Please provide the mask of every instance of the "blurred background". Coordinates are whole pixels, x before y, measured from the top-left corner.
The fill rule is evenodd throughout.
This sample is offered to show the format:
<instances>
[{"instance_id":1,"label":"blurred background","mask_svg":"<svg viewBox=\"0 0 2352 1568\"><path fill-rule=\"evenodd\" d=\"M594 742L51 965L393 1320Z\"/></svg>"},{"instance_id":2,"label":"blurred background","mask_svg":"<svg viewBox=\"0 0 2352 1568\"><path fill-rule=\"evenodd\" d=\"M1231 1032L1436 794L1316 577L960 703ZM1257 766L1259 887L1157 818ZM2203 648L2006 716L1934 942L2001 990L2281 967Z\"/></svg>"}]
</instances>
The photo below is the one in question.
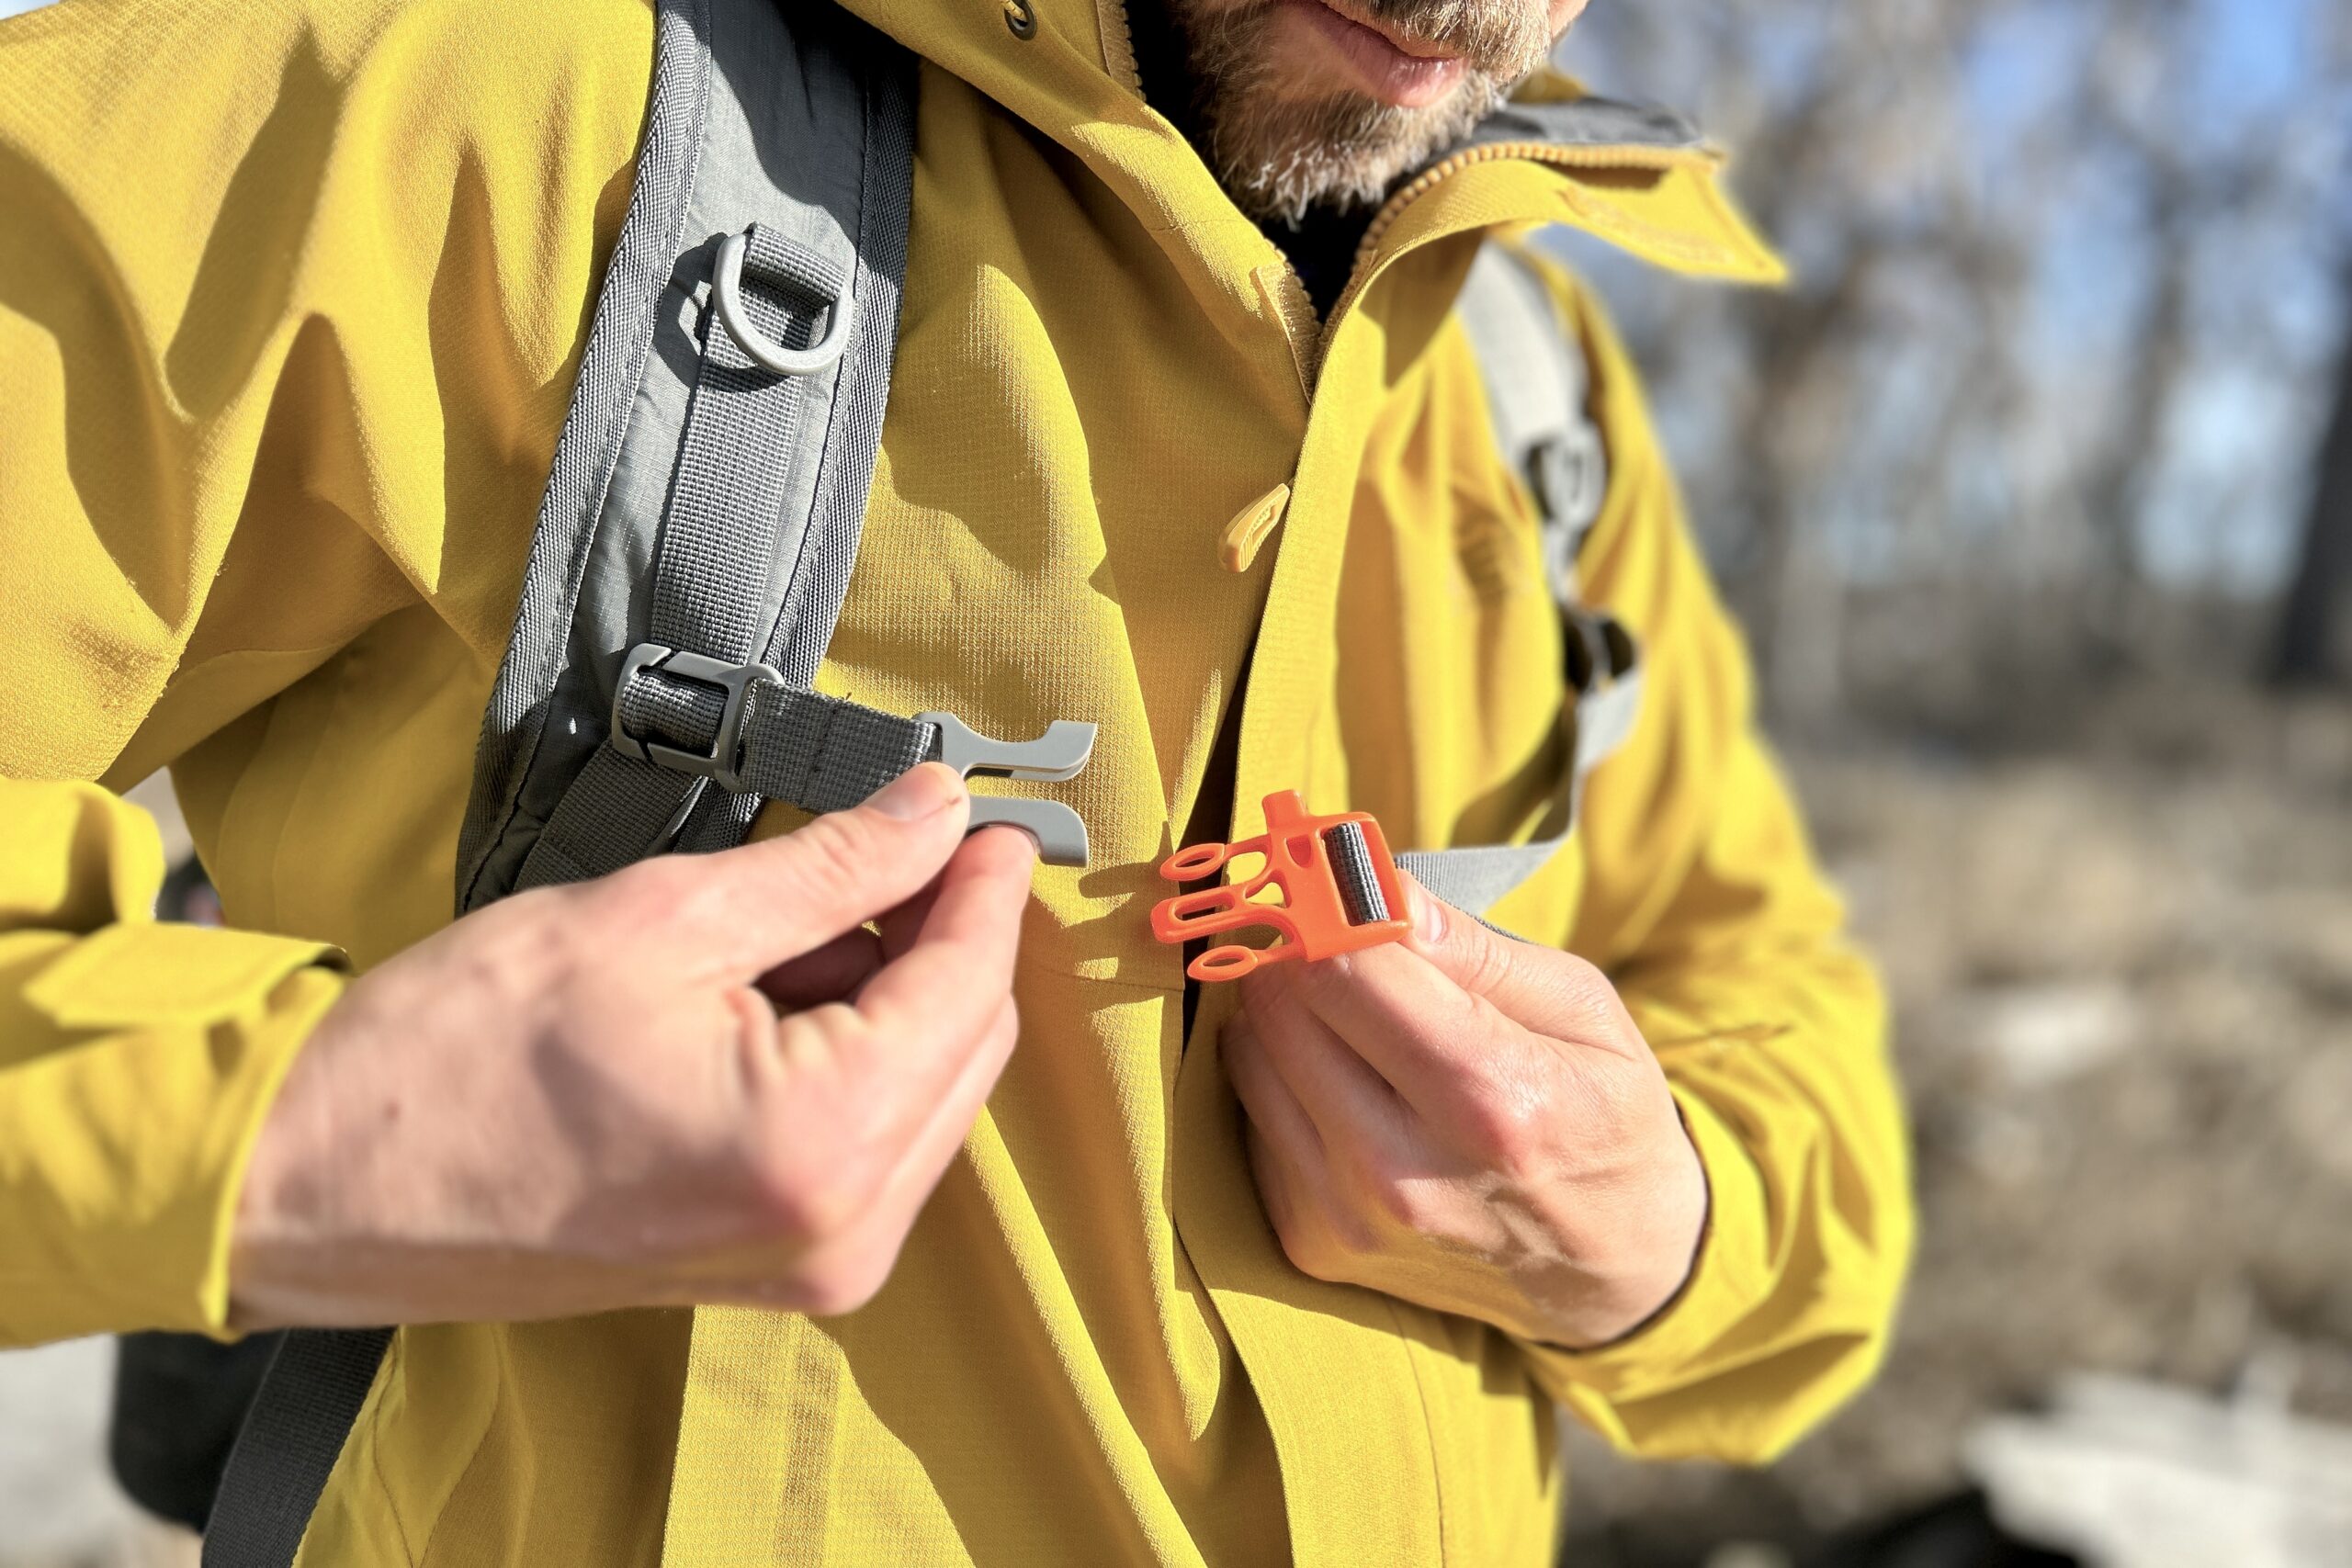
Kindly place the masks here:
<instances>
[{"instance_id":1,"label":"blurred background","mask_svg":"<svg viewBox=\"0 0 2352 1568\"><path fill-rule=\"evenodd\" d=\"M2335 0L1596 0L1562 61L1598 89L1683 107L1735 152L1734 184L1798 274L1780 296L1697 290L1573 246L1633 338L1713 561L1753 637L1767 713L1861 931L1887 968L1917 1135L1923 1246L1896 1349L1878 1385L1826 1430L1766 1473L1623 1466L1576 1447L1568 1561L1581 1568L2041 1562L2034 1549L2125 1568L2309 1568L2352 1563L2352 8ZM1990 1511L2031 1545L1998 1546L1974 1521Z\"/></svg>"},{"instance_id":2,"label":"blurred background","mask_svg":"<svg viewBox=\"0 0 2352 1568\"><path fill-rule=\"evenodd\" d=\"M2336 1568L2352 1563L2352 8L2336 0L1597 0L1562 55L1595 89L1680 107L1736 152L1735 186L1796 265L1797 285L1778 296L1694 289L1577 245L1566 252L1602 288L1638 352L1713 564L1753 635L1767 712L1862 931L1887 967L1917 1131L1923 1247L1899 1341L1880 1383L1836 1423L1769 1472L1627 1466L1573 1438L1569 1562L1579 1568L1972 1568L2078 1562L2120 1568ZM0 1358L0 1568L107 1568L168 1559L103 1476L109 1346L90 1343Z\"/></svg>"}]
</instances>

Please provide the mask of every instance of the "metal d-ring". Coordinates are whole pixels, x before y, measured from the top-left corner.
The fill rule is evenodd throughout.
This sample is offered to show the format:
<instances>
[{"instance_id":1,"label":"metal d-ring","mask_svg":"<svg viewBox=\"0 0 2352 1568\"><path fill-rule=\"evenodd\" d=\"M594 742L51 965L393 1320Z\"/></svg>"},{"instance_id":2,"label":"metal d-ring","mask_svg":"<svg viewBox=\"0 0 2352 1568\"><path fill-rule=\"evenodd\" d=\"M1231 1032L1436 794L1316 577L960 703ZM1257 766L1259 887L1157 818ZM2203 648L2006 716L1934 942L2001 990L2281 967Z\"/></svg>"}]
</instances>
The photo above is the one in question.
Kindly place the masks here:
<instances>
[{"instance_id":1,"label":"metal d-ring","mask_svg":"<svg viewBox=\"0 0 2352 1568\"><path fill-rule=\"evenodd\" d=\"M750 359L761 367L782 376L808 376L821 371L840 359L848 344L854 323L854 301L846 294L828 304L828 328L821 341L804 350L788 349L768 338L746 315L741 296L741 276L750 242L747 232L730 234L721 246L714 276L714 298L720 323Z\"/></svg>"}]
</instances>

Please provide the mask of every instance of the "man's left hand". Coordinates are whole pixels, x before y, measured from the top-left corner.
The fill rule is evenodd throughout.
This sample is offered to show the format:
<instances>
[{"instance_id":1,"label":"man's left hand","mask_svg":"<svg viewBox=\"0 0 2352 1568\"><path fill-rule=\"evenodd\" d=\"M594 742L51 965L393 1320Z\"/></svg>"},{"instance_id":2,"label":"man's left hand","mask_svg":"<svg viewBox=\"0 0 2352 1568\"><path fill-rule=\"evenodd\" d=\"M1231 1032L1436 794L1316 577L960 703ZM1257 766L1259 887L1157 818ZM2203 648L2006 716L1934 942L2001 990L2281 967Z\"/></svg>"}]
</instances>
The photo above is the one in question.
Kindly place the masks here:
<instances>
[{"instance_id":1,"label":"man's left hand","mask_svg":"<svg viewBox=\"0 0 2352 1568\"><path fill-rule=\"evenodd\" d=\"M1288 1258L1306 1273L1484 1321L1526 1339L1584 1349L1620 1339L1663 1309L1687 1280L1707 1215L1707 1182L1657 1062L1606 977L1577 956L1505 938L1412 885L1414 931L1408 940L1326 961L1267 964L1241 981L1240 1009L1221 1036L1229 1073L1247 1114L1250 1153L1261 1195Z\"/></svg>"}]
</instances>

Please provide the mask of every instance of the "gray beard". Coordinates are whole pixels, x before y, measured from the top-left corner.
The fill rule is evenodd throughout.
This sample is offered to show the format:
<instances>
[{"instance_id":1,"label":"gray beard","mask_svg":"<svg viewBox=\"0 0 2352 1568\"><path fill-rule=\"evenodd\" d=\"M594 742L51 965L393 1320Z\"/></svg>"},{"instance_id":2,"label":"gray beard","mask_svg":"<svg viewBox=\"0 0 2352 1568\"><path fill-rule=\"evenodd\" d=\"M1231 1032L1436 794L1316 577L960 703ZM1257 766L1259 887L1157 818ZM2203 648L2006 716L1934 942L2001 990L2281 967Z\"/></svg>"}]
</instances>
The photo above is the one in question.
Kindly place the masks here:
<instances>
[{"instance_id":1,"label":"gray beard","mask_svg":"<svg viewBox=\"0 0 2352 1568\"><path fill-rule=\"evenodd\" d=\"M1453 92L1441 104L1419 109L1401 108L1343 92L1311 100L1284 99L1261 39L1272 13L1264 6L1243 5L1215 16L1187 17L1187 43L1193 80L1204 85L1199 109L1209 161L1229 196L1255 220L1295 223L1311 209L1357 210L1378 206L1399 179L1462 141L1501 103L1511 86L1543 60L1540 45L1532 62L1502 77L1473 62ZM1423 7L1390 4L1374 9L1402 12Z\"/></svg>"}]
</instances>

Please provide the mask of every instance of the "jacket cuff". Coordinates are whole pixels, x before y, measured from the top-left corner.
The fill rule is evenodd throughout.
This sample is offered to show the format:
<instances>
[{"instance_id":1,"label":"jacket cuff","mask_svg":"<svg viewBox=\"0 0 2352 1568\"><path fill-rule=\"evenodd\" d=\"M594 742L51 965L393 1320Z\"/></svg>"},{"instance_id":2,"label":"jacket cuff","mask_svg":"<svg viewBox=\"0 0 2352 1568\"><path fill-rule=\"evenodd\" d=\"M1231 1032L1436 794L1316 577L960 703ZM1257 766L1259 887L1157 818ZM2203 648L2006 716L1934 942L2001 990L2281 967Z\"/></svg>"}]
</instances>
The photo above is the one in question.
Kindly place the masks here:
<instances>
[{"instance_id":1,"label":"jacket cuff","mask_svg":"<svg viewBox=\"0 0 2352 1568\"><path fill-rule=\"evenodd\" d=\"M0 1159L0 1230L13 1238L0 1274L0 1342L34 1343L98 1332L164 1327L228 1338L232 1234L245 1171L267 1112L298 1052L345 989L341 953L329 945L252 932L130 921L70 942L23 986L20 1002L49 1036L0 1073L0 1148L18 1151Z\"/></svg>"}]
</instances>

